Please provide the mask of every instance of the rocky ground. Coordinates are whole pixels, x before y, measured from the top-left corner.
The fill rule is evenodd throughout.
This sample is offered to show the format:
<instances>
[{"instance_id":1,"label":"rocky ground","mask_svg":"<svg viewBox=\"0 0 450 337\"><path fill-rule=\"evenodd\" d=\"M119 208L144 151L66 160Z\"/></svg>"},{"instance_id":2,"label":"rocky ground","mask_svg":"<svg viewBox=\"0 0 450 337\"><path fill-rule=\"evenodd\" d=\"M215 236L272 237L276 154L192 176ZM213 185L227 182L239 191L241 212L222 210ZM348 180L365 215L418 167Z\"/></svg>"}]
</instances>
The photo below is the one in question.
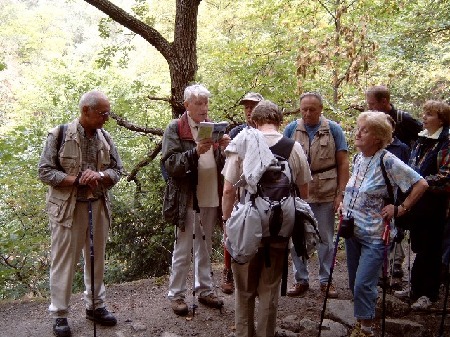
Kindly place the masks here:
<instances>
[{"instance_id":1,"label":"rocky ground","mask_svg":"<svg viewBox=\"0 0 450 337\"><path fill-rule=\"evenodd\" d=\"M233 336L234 326L234 295L225 295L219 290L221 265L214 264L215 282L219 296L223 297L225 305L222 311L211 309L199 304L195 312L195 316L179 317L173 314L166 296L167 292L168 277L142 280L128 283L107 286L108 308L115 313L118 320L117 326L110 328L97 326L96 337L136 337L159 336L165 337L190 336ZM317 279L317 260L313 258L310 268L311 272L310 289L305 297L301 298L282 297L279 302L278 321L278 336L318 336L317 326L320 320L324 297L320 291ZM37 337L52 336L52 321L47 313L48 299L33 298L0 303L0 337ZM438 336L442 307L442 299L426 312L414 313L409 310L408 304L387 295L388 316L386 323L386 337L402 336L433 337ZM339 300L328 300L325 325L321 336L328 337L348 336L353 323L351 294L347 287L347 277L344 252L340 250L334 272L334 282L339 293ZM94 336L93 323L85 319L82 294L73 294L71 302L71 310L69 321L74 337ZM450 323L446 323L444 336L450 336ZM376 325L376 336L381 336L380 325ZM189 304L193 303L192 295L187 297ZM397 280L399 286L404 285L405 281Z\"/></svg>"}]
</instances>

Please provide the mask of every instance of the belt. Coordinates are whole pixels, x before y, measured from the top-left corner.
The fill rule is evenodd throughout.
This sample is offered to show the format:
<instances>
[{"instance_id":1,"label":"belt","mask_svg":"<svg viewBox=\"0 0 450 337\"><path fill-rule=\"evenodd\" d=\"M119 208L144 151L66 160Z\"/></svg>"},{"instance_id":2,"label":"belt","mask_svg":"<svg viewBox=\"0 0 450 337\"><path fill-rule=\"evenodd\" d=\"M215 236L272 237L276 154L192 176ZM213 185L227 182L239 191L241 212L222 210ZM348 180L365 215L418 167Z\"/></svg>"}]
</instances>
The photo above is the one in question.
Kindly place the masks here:
<instances>
[{"instance_id":1,"label":"belt","mask_svg":"<svg viewBox=\"0 0 450 337\"><path fill-rule=\"evenodd\" d=\"M333 169L337 167L337 165L332 165L321 169L315 170L311 170L311 174L316 174L321 173L332 170Z\"/></svg>"},{"instance_id":2,"label":"belt","mask_svg":"<svg viewBox=\"0 0 450 337\"><path fill-rule=\"evenodd\" d=\"M96 198L80 198L75 201L80 202L87 202L91 201L92 202L97 201L101 199L100 197Z\"/></svg>"}]
</instances>

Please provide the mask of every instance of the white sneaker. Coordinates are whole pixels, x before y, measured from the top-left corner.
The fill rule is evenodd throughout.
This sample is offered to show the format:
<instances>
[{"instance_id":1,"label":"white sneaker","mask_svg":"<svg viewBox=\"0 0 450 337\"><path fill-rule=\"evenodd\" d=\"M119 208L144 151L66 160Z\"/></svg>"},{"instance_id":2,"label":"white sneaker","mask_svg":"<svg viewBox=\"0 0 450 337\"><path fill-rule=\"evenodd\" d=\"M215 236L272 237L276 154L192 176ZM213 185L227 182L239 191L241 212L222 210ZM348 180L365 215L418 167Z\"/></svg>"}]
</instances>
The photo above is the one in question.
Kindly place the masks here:
<instances>
[{"instance_id":1,"label":"white sneaker","mask_svg":"<svg viewBox=\"0 0 450 337\"><path fill-rule=\"evenodd\" d=\"M424 296L421 296L416 302L411 305L411 308L414 310L425 310L429 308L432 304L432 303L428 297Z\"/></svg>"},{"instance_id":2,"label":"white sneaker","mask_svg":"<svg viewBox=\"0 0 450 337\"><path fill-rule=\"evenodd\" d=\"M394 296L398 298L408 298L410 294L410 291L407 289L405 290L394 291Z\"/></svg>"}]
</instances>

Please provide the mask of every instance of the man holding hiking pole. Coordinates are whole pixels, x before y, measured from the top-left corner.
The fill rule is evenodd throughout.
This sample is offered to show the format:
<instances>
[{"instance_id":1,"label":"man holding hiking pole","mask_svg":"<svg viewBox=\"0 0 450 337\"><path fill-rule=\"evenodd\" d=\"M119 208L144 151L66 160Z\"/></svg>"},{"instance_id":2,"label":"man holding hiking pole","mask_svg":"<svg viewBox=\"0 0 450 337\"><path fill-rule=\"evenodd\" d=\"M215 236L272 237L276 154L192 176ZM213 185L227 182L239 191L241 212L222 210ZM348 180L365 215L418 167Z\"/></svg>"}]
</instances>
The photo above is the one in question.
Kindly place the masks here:
<instances>
[{"instance_id":1,"label":"man holding hiking pole","mask_svg":"<svg viewBox=\"0 0 450 337\"><path fill-rule=\"evenodd\" d=\"M86 318L105 326L114 326L118 321L105 307L105 287L103 281L105 266L105 250L111 218L108 190L119 181L123 167L119 154L109 134L102 128L110 115L110 104L106 95L99 91L93 90L82 95L79 103L80 117L67 124L58 126L50 130L39 162L39 179L50 187L47 196L47 210L51 232L50 303L49 310L54 319L53 332L56 337L69 337L71 333L67 319L75 267L82 251L84 259L84 277L85 287L84 298L86 305ZM90 256L95 244L95 253Z\"/></svg>"},{"instance_id":2,"label":"man holding hiking pole","mask_svg":"<svg viewBox=\"0 0 450 337\"><path fill-rule=\"evenodd\" d=\"M210 258L212 251L212 235L215 224L221 223L220 200L222 189L222 181L220 173L224 160L223 150L229 143L229 135L224 135L215 142L212 137L200 139L200 123L208 120L208 106L210 93L203 85L193 84L186 88L184 94L184 105L187 111L178 119L172 120L164 132L162 144L162 155L161 162L168 176L163 207L164 219L175 226L175 238L168 296L174 313L181 316L187 315L189 311L186 301L187 287L186 283L191 261L191 250L193 250L194 274L193 303L197 292L199 302L207 306L220 309L223 305L223 301L215 294L212 280ZM195 302L193 308L195 313Z\"/></svg>"}]
</instances>

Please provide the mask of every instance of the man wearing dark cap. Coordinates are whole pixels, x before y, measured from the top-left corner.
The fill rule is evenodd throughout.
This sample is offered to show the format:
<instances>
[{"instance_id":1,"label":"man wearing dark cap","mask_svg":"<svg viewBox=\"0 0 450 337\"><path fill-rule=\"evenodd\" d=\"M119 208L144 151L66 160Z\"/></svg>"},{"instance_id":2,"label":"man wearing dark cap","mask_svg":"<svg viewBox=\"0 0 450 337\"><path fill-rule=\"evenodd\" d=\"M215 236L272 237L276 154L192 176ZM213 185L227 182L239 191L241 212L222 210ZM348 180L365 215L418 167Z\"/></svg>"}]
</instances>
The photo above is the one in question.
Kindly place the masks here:
<instances>
[{"instance_id":1,"label":"man wearing dark cap","mask_svg":"<svg viewBox=\"0 0 450 337\"><path fill-rule=\"evenodd\" d=\"M230 132L229 135L231 139L235 138L244 128L249 127L255 127L255 126L251 119L251 115L253 110L258 103L264 99L262 95L258 93L254 92L249 92L240 100L239 104L244 106L244 110L245 118L246 122L233 128ZM231 256L224 246L224 261L223 280L221 286L221 290L226 294L230 294L234 292L234 287L233 274L231 268ZM225 234L225 227L224 232Z\"/></svg>"}]
</instances>

